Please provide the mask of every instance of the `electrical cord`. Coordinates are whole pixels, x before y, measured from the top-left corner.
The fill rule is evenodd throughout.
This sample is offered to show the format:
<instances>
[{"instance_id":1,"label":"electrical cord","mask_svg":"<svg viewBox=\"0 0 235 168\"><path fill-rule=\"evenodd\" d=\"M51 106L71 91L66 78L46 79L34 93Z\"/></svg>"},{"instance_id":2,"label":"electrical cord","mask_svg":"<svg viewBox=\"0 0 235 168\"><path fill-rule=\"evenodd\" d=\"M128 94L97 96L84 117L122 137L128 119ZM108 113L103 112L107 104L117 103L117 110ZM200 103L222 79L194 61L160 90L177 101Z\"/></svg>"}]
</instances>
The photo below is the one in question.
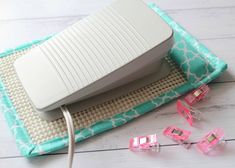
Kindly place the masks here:
<instances>
[{"instance_id":1,"label":"electrical cord","mask_svg":"<svg viewBox=\"0 0 235 168\"><path fill-rule=\"evenodd\" d=\"M75 144L75 140L74 127L72 118L70 113L67 107L67 106L64 105L60 107L61 111L62 111L66 122L68 134L69 143L68 148L68 159L67 168L72 168L73 161L74 155Z\"/></svg>"}]
</instances>

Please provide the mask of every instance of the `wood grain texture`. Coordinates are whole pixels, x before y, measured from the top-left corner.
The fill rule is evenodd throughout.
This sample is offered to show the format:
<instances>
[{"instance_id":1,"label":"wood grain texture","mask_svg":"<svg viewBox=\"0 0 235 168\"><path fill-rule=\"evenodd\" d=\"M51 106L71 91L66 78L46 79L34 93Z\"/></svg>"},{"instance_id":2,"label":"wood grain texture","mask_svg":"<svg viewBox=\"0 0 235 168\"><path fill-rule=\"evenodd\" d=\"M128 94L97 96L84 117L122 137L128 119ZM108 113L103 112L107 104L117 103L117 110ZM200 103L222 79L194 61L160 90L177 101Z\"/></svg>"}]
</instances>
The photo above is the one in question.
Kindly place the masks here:
<instances>
[{"instance_id":1,"label":"wood grain texture","mask_svg":"<svg viewBox=\"0 0 235 168\"><path fill-rule=\"evenodd\" d=\"M15 20L17 19L50 17L66 16L83 15L89 14L101 8L115 0L101 0L97 1L91 0L49 0L51 1L45 0L38 0L33 2L30 0L23 0L19 1L15 0L10 1L8 0L1 0L0 20ZM153 2L165 10L189 10L196 9L224 8L229 8L235 6L235 1L233 0L189 0L177 0L177 2L173 0L143 0L146 2Z\"/></svg>"},{"instance_id":2,"label":"wood grain texture","mask_svg":"<svg viewBox=\"0 0 235 168\"><path fill-rule=\"evenodd\" d=\"M234 141L228 142L229 146L224 151L222 155L206 157L202 154L198 152L194 145L193 145L189 152L180 146L166 146L162 147L161 153L157 153L153 154L149 153L135 153L131 152L126 149L120 150L112 150L108 151L98 152L76 153L74 161L74 168L78 167L81 168L85 167L86 168L111 168L131 168L129 167L144 168L142 167L149 168L157 167L164 168L199 168L215 168L219 167L230 168L234 168L234 157L235 145ZM43 156L39 157L30 159L20 158L2 158L0 163L0 167L16 167L20 166L25 168L30 167L37 168L41 167L46 168L52 168L65 167L66 165L65 161L67 156L65 155L57 155Z\"/></svg>"},{"instance_id":3,"label":"wood grain texture","mask_svg":"<svg viewBox=\"0 0 235 168\"><path fill-rule=\"evenodd\" d=\"M175 102L166 105L121 127L94 137L86 141L76 145L76 151L74 167L94 167L168 167L199 167L205 168L226 167L235 167L234 156L235 158L235 115L234 111L235 103L235 67L233 66L235 59L233 56L235 52L235 0L164 0L155 0L151 1L147 0L146 2L155 2L163 9L174 19L203 43L217 55L229 63L229 70L212 84L210 85L212 89L209 100L200 103L198 107L203 111L205 120L199 121L197 127L193 128L189 127L184 120L179 117L176 113L175 106ZM51 1L44 0L30 1L32 0L12 1L4 0L0 2L0 51L36 39L58 32L85 16L110 3L113 0L101 0L97 1L87 0L49 0ZM195 142L208 131L216 127L220 127L224 129L226 133L226 138L230 140L224 153L218 156L210 157L203 156L194 149L187 151L163 136L161 132L164 127L171 124L194 131L191 140ZM55 152L51 155L44 156L31 159L26 159L21 156L16 146L15 141L8 128L2 113L0 113L0 167L8 167L13 168L21 166L25 168L48 167L52 168L56 167L65 167L67 156L66 149ZM168 145L163 147L161 153L155 155L141 154L137 154L130 152L126 149L130 137L138 135L154 133L158 133L162 145Z\"/></svg>"}]
</instances>

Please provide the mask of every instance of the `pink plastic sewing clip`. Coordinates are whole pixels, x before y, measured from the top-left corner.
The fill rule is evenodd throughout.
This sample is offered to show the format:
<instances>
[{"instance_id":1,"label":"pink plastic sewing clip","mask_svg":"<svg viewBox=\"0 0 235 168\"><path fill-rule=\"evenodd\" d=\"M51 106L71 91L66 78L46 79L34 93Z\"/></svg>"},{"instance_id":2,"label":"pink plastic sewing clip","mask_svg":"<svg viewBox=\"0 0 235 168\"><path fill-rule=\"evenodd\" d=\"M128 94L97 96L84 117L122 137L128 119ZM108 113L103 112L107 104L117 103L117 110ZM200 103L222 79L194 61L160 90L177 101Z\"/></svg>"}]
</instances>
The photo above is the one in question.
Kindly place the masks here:
<instances>
[{"instance_id":1,"label":"pink plastic sewing clip","mask_svg":"<svg viewBox=\"0 0 235 168\"><path fill-rule=\"evenodd\" d=\"M191 106L203 99L208 93L210 89L209 89L208 85L205 84L199 87L199 88L194 90L190 93L187 95L186 96L184 99L186 103L187 103Z\"/></svg>"},{"instance_id":2,"label":"pink plastic sewing clip","mask_svg":"<svg viewBox=\"0 0 235 168\"><path fill-rule=\"evenodd\" d=\"M164 135L170 138L174 141L181 145L182 145L187 149L189 149L191 145L192 144L188 141L190 134L191 136L191 132L190 131L181 129L174 126L168 126L163 132Z\"/></svg>"},{"instance_id":3,"label":"pink plastic sewing clip","mask_svg":"<svg viewBox=\"0 0 235 168\"><path fill-rule=\"evenodd\" d=\"M198 110L197 109L192 107L193 106L190 106L184 102L180 100L177 100L177 112L183 117L184 117L191 126L193 125L195 119L198 120L200 120L202 117L202 113Z\"/></svg>"},{"instance_id":4,"label":"pink plastic sewing clip","mask_svg":"<svg viewBox=\"0 0 235 168\"><path fill-rule=\"evenodd\" d=\"M135 137L130 139L129 144L129 149L132 151L144 151L148 150L156 152L159 152L160 150L160 144L158 143L158 139L156 134L151 134L153 135L141 136Z\"/></svg>"},{"instance_id":5,"label":"pink plastic sewing clip","mask_svg":"<svg viewBox=\"0 0 235 168\"><path fill-rule=\"evenodd\" d=\"M207 154L212 150L216 148L218 145L225 144L224 135L224 131L222 129L218 128L208 133L197 143L197 147L202 153Z\"/></svg>"}]
</instances>

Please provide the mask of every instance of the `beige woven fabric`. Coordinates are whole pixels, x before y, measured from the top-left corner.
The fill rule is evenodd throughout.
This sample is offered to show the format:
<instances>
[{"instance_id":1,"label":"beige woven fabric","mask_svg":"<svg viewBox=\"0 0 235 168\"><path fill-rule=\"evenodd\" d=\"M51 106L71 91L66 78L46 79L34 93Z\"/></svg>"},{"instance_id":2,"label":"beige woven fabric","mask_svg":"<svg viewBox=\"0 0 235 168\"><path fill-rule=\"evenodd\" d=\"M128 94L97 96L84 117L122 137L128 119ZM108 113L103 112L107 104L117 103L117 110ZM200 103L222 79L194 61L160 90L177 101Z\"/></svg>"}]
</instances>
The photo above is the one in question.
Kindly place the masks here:
<instances>
[{"instance_id":1,"label":"beige woven fabric","mask_svg":"<svg viewBox=\"0 0 235 168\"><path fill-rule=\"evenodd\" d=\"M59 119L55 121L49 122L41 119L36 113L30 104L29 100L16 76L13 66L13 62L19 57L25 54L29 49L20 51L6 57L0 58L0 76L4 84L10 98L13 104L16 109L19 116L27 130L29 135L32 139L33 143L38 144L57 137L64 136L66 133L66 125L64 119ZM165 78L160 81L157 81L142 88L135 91L129 93L120 97L92 107L77 113L73 115L74 124L76 129L85 128L98 121L106 119L116 114L127 111L132 107L154 98L161 94L186 82L181 71L173 63L168 60L172 67L172 71L169 76Z\"/></svg>"}]
</instances>

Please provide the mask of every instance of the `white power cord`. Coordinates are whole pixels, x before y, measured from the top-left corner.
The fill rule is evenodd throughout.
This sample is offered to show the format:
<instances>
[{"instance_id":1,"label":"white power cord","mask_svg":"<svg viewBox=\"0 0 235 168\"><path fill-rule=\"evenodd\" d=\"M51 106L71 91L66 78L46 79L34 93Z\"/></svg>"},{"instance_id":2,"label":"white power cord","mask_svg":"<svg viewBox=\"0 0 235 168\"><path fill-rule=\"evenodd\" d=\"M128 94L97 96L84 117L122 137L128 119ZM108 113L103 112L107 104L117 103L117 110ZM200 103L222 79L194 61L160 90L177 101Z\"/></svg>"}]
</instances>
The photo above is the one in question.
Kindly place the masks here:
<instances>
[{"instance_id":1,"label":"white power cord","mask_svg":"<svg viewBox=\"0 0 235 168\"><path fill-rule=\"evenodd\" d=\"M71 115L67 107L67 106L64 105L60 107L61 111L62 111L66 122L68 134L69 143L68 150L68 161L67 168L72 168L74 154L75 144L75 140L74 127Z\"/></svg>"}]
</instances>

